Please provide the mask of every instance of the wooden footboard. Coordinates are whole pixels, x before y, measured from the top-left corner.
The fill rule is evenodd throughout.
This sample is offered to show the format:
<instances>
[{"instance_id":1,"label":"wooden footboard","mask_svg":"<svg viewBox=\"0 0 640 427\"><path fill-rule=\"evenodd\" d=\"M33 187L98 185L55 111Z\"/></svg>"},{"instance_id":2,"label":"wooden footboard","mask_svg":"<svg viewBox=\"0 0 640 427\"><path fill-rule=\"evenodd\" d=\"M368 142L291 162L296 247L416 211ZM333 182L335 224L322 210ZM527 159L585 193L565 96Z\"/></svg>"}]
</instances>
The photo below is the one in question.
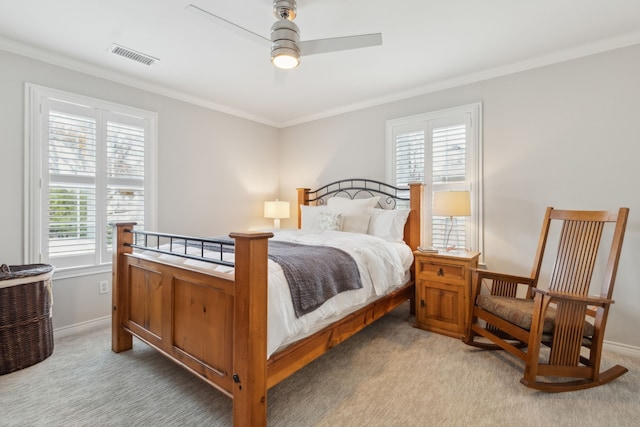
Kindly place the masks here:
<instances>
[{"instance_id":1,"label":"wooden footboard","mask_svg":"<svg viewBox=\"0 0 640 427\"><path fill-rule=\"evenodd\" d=\"M232 370L232 334L234 299L233 282L209 275L183 270L137 258L129 257L127 261L125 279L130 285L125 304L129 309L122 326L151 345L216 385L227 394L231 394L231 380L227 374ZM213 347L209 343L219 343Z\"/></svg>"},{"instance_id":2,"label":"wooden footboard","mask_svg":"<svg viewBox=\"0 0 640 427\"><path fill-rule=\"evenodd\" d=\"M273 233L231 234L235 241L235 275L231 277L200 272L132 255L132 224L117 224L117 247L113 269L113 285L112 348L115 353L132 348L132 336L136 336L162 353L234 399L234 425L266 425L266 390L267 282L267 242Z\"/></svg>"},{"instance_id":3,"label":"wooden footboard","mask_svg":"<svg viewBox=\"0 0 640 427\"><path fill-rule=\"evenodd\" d=\"M233 233L229 235L235 240L235 261L234 274L207 273L133 255L133 223L116 224L116 247L114 251L113 282L112 350L116 353L132 348L132 336L136 336L233 399L233 418L235 426L266 426L268 389L374 321L415 296L413 280L393 293L357 310L341 320L267 358L267 286L268 240L273 233ZM419 243L419 226L422 186L416 185L411 188L411 209L405 239L414 250Z\"/></svg>"}]
</instances>

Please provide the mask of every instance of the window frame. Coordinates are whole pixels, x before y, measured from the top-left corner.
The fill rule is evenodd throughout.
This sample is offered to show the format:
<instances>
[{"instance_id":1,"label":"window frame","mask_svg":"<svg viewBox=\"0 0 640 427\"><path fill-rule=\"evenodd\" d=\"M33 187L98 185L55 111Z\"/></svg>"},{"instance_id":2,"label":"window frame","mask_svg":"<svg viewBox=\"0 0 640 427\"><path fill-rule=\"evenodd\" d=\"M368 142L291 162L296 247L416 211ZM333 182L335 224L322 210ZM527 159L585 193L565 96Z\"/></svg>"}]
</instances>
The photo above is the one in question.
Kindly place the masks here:
<instances>
[{"instance_id":1,"label":"window frame","mask_svg":"<svg viewBox=\"0 0 640 427\"><path fill-rule=\"evenodd\" d=\"M432 157L431 149L432 145L426 142L431 140L433 128L460 122L460 117L464 116L468 121L466 132L466 178L465 183L438 184L436 191L459 190L470 190L472 215L466 218L466 248L474 251L483 252L483 239L482 198L483 189L482 152L482 102L469 104L390 120L386 121L386 175L387 181L396 185L396 135L412 131L424 131L425 139L425 194L421 222L421 242L431 244L432 226L432 197L434 190L431 173L427 173L426 168Z\"/></svg>"},{"instance_id":2,"label":"window frame","mask_svg":"<svg viewBox=\"0 0 640 427\"><path fill-rule=\"evenodd\" d=\"M144 188L145 229L155 229L157 222L157 129L158 115L154 112L42 86L25 83L25 129L24 152L25 171L24 182L24 249L23 258L28 263L46 262L43 258L43 245L47 243L46 218L47 208L43 194L48 177L44 156L48 139L44 129L43 105L50 100L54 100L76 104L97 110L97 115L105 118L115 115L135 118L145 123ZM56 269L56 278L74 277L111 271L111 256L88 265L59 268ZM106 182L96 177L97 185L106 187ZM105 133L106 129L97 129L98 133ZM98 224L102 220L95 218ZM103 241L104 233L100 232Z\"/></svg>"}]
</instances>

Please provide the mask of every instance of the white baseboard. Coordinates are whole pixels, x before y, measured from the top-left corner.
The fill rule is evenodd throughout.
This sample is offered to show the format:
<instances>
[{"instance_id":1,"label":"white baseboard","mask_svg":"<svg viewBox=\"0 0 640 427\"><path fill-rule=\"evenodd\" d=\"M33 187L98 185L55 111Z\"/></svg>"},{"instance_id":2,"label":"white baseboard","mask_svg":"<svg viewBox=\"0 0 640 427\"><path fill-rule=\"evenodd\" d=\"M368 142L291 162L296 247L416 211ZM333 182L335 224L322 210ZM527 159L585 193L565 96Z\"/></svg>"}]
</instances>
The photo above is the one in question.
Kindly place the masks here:
<instances>
[{"instance_id":1,"label":"white baseboard","mask_svg":"<svg viewBox=\"0 0 640 427\"><path fill-rule=\"evenodd\" d=\"M111 322L111 315L110 315L84 322L79 323L67 326L54 329L54 338L59 338L80 333L93 328L108 326Z\"/></svg>"},{"instance_id":2,"label":"white baseboard","mask_svg":"<svg viewBox=\"0 0 640 427\"><path fill-rule=\"evenodd\" d=\"M603 343L603 350L609 351L621 354L640 358L640 347L632 346L624 344L619 343L611 342L605 340Z\"/></svg>"}]
</instances>

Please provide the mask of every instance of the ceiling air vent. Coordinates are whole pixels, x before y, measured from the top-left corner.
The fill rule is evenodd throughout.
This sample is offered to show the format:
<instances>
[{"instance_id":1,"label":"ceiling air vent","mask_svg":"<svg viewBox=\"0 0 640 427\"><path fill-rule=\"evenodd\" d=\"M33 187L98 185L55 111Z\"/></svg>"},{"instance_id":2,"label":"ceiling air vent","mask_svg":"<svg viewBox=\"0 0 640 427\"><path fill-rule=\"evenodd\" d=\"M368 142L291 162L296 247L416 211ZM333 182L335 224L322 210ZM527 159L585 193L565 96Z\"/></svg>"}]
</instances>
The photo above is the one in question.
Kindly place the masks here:
<instances>
[{"instance_id":1,"label":"ceiling air vent","mask_svg":"<svg viewBox=\"0 0 640 427\"><path fill-rule=\"evenodd\" d=\"M150 56L116 44L113 44L109 49L111 53L121 56L126 58L149 66L160 60Z\"/></svg>"}]
</instances>

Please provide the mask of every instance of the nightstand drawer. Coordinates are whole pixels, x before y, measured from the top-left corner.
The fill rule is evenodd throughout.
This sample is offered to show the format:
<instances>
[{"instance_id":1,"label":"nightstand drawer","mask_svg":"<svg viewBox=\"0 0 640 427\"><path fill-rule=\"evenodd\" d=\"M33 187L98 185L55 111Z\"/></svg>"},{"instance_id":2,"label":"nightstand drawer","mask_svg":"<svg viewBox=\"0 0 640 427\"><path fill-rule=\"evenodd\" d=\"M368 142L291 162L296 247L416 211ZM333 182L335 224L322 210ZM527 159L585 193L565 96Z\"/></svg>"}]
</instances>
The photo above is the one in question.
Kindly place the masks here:
<instances>
[{"instance_id":1,"label":"nightstand drawer","mask_svg":"<svg viewBox=\"0 0 640 427\"><path fill-rule=\"evenodd\" d=\"M448 281L446 282L457 281L466 281L468 265L466 264L460 264L436 262L422 259L417 259L416 272L417 276L427 280Z\"/></svg>"}]
</instances>

